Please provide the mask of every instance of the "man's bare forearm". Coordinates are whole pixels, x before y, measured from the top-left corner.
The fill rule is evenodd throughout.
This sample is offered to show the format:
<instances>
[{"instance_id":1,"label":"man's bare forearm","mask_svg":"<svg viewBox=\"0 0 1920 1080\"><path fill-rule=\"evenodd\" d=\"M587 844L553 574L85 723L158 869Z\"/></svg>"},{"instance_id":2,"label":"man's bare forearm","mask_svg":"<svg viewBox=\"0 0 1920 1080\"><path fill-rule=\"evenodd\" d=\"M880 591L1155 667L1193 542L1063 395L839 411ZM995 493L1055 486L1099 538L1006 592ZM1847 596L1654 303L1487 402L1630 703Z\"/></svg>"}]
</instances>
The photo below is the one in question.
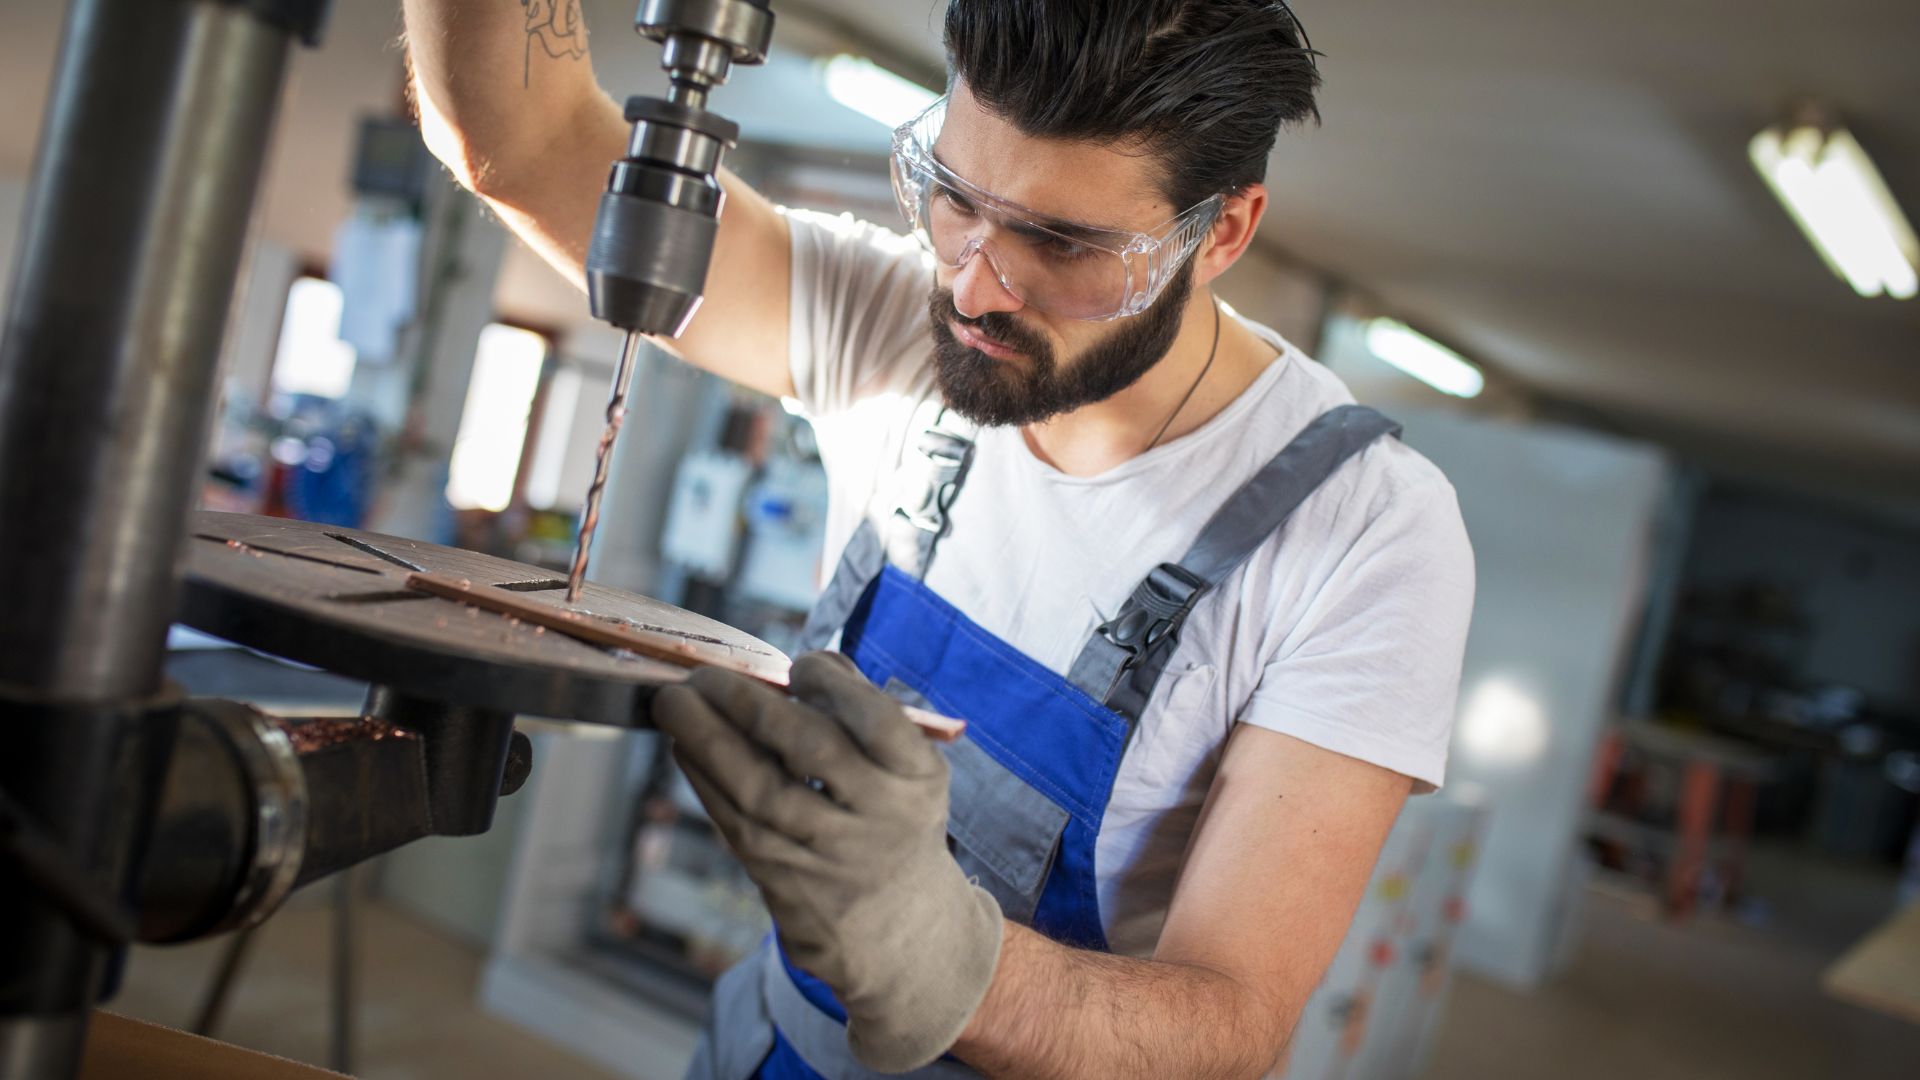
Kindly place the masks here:
<instances>
[{"instance_id":1,"label":"man's bare forearm","mask_svg":"<svg viewBox=\"0 0 1920 1080\"><path fill-rule=\"evenodd\" d=\"M1267 1074L1293 1019L1261 1003L1245 986L1226 974L1191 965L1136 959L1067 948L1015 923L1006 924L999 964L987 996L952 1052L987 1076L1014 1078L1141 1077L1256 1078Z\"/></svg>"},{"instance_id":2,"label":"man's bare forearm","mask_svg":"<svg viewBox=\"0 0 1920 1080\"><path fill-rule=\"evenodd\" d=\"M600 174L624 147L625 129L617 107L595 82L579 0L403 0L415 98L426 143L463 184L509 213L511 223L513 211L560 222L569 241L576 231L584 239L582 215L590 222ZM578 186L578 191L554 194L555 179ZM591 166L590 170L570 176L569 168ZM541 247L541 236L528 237Z\"/></svg>"},{"instance_id":3,"label":"man's bare forearm","mask_svg":"<svg viewBox=\"0 0 1920 1080\"><path fill-rule=\"evenodd\" d=\"M403 0L412 83L425 143L462 184L480 196L506 224L564 276L584 289L584 265L608 166L625 154L630 130L620 107L599 87L592 70L580 0ZM685 334L667 345L700 368L769 394L790 396L794 390L786 361L791 257L786 222L767 201L723 169L718 177L727 194L702 307Z\"/></svg>"},{"instance_id":4,"label":"man's bare forearm","mask_svg":"<svg viewBox=\"0 0 1920 1080\"><path fill-rule=\"evenodd\" d=\"M403 0L412 86L425 143L463 185L482 197L505 222L569 280L583 284L583 264L605 170L625 149L626 128L618 107L599 87L593 75L579 0Z\"/></svg>"}]
</instances>

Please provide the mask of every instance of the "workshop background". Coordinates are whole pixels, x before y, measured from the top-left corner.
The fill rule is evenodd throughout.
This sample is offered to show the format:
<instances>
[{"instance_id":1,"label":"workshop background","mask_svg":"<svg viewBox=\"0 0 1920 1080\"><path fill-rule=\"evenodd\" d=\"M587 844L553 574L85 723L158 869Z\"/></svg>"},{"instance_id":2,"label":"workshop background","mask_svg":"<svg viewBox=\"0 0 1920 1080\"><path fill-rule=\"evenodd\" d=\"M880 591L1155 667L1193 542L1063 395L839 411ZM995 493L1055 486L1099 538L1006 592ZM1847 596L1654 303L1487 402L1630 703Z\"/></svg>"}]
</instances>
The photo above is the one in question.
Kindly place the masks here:
<instances>
[{"instance_id":1,"label":"workshop background","mask_svg":"<svg viewBox=\"0 0 1920 1080\"><path fill-rule=\"evenodd\" d=\"M1904 0L1572 4L1297 0L1325 64L1324 126L1283 134L1269 178L1273 205L1257 245L1219 290L1240 312L1279 328L1397 418L1457 485L1481 574L1447 790L1409 804L1342 953L1300 1027L1285 1077L1909 1077L1920 1059L1920 326L1912 231L1876 236L1867 208L1800 208L1805 233L1772 190L1802 150L1821 168L1863 146L1895 202L1920 209L1920 5ZM510 236L426 156L406 110L395 2L336 3L323 49L297 56L233 320L202 505L394 532L564 570L620 342L571 287ZM300 896L247 942L136 950L116 1011L372 1078L676 1077L690 1050L708 979L764 933L765 915L652 738L527 726L537 734L533 779L481 838L422 841ZM643 357L594 555L594 578L715 617L786 648L816 589L825 489L809 426L782 406L649 353ZM730 164L780 202L895 220L885 166L889 130L944 77L932 0L778 0L774 55L714 96L745 135ZM7 277L64 4L0 0L0 284ZM176 631L170 671L190 688L314 714L357 712L364 687ZM659 91L658 48L633 36L627 0L585 0L598 78L615 94ZM1822 255L1809 235L1865 245Z\"/></svg>"}]
</instances>

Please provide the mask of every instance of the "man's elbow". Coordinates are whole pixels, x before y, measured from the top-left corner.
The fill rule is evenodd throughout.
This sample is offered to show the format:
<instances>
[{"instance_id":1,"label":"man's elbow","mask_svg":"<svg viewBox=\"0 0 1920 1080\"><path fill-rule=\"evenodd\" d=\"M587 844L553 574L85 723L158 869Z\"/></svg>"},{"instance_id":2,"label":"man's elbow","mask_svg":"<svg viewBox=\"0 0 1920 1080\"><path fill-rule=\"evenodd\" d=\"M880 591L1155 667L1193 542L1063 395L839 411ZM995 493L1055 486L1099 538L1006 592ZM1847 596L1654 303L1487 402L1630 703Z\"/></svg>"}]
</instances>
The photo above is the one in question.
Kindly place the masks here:
<instances>
[{"instance_id":1,"label":"man's elbow","mask_svg":"<svg viewBox=\"0 0 1920 1080\"><path fill-rule=\"evenodd\" d=\"M494 197L494 190L501 186L500 172L493 165L493 159L473 136L434 98L429 90L416 80L412 88L423 143L432 155L446 167L457 183L476 194L488 198Z\"/></svg>"},{"instance_id":2,"label":"man's elbow","mask_svg":"<svg viewBox=\"0 0 1920 1080\"><path fill-rule=\"evenodd\" d=\"M1241 1059L1228 1074L1236 1080L1261 1080L1271 1074L1288 1049L1305 1003L1286 1000L1284 995L1261 992L1241 982L1238 987L1239 1038L1234 1041L1243 1051Z\"/></svg>"},{"instance_id":3,"label":"man's elbow","mask_svg":"<svg viewBox=\"0 0 1920 1080\"><path fill-rule=\"evenodd\" d=\"M433 89L417 78L411 86L422 139L429 152L445 166L458 184L490 203L517 204L543 171L539 163L548 152L557 132L533 130L506 117L477 116L474 106L439 100ZM553 124L563 134L566 124L576 122L571 114L550 108L549 115L564 117Z\"/></svg>"},{"instance_id":4,"label":"man's elbow","mask_svg":"<svg viewBox=\"0 0 1920 1080\"><path fill-rule=\"evenodd\" d=\"M1260 1057L1256 1065L1244 1074L1249 1080L1261 1080L1277 1071L1281 1066L1290 1048L1297 1028L1300 1010L1295 1010L1283 1017L1275 1017L1260 1041Z\"/></svg>"}]
</instances>

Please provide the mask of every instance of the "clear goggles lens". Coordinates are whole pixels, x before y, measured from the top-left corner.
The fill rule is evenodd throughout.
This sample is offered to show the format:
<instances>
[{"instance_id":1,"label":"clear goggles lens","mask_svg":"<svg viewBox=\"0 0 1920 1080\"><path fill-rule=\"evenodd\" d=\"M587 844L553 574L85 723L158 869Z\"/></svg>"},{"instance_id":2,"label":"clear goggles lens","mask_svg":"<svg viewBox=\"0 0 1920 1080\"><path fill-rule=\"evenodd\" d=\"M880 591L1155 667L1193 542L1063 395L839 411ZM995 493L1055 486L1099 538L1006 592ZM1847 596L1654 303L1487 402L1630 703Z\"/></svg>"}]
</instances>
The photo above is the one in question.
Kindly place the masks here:
<instances>
[{"instance_id":1,"label":"clear goggles lens","mask_svg":"<svg viewBox=\"0 0 1920 1080\"><path fill-rule=\"evenodd\" d=\"M955 269L984 254L1000 284L1027 305L1063 318L1102 321L1147 310L1214 224L1224 199L1216 194L1147 233L1081 226L1042 215L975 187L936 160L933 151L947 105L943 98L919 117L895 130L891 177L900 208L914 232L944 266Z\"/></svg>"}]
</instances>

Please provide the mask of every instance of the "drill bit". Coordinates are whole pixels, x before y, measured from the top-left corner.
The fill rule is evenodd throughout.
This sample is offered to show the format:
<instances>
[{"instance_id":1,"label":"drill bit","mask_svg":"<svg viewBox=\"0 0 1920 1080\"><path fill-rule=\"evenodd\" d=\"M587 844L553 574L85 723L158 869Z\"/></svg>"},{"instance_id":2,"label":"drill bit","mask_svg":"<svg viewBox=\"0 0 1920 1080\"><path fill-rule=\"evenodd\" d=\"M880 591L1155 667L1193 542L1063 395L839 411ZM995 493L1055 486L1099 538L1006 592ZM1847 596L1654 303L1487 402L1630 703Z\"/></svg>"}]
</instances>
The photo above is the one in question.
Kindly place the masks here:
<instances>
[{"instance_id":1,"label":"drill bit","mask_svg":"<svg viewBox=\"0 0 1920 1080\"><path fill-rule=\"evenodd\" d=\"M626 404L640 338L639 332L630 330L627 334L614 379L606 413L606 427L598 444L594 477L586 495L568 581L566 597L568 604L578 601L583 586L591 544L599 520L600 504L610 469L611 453L626 412Z\"/></svg>"}]
</instances>

